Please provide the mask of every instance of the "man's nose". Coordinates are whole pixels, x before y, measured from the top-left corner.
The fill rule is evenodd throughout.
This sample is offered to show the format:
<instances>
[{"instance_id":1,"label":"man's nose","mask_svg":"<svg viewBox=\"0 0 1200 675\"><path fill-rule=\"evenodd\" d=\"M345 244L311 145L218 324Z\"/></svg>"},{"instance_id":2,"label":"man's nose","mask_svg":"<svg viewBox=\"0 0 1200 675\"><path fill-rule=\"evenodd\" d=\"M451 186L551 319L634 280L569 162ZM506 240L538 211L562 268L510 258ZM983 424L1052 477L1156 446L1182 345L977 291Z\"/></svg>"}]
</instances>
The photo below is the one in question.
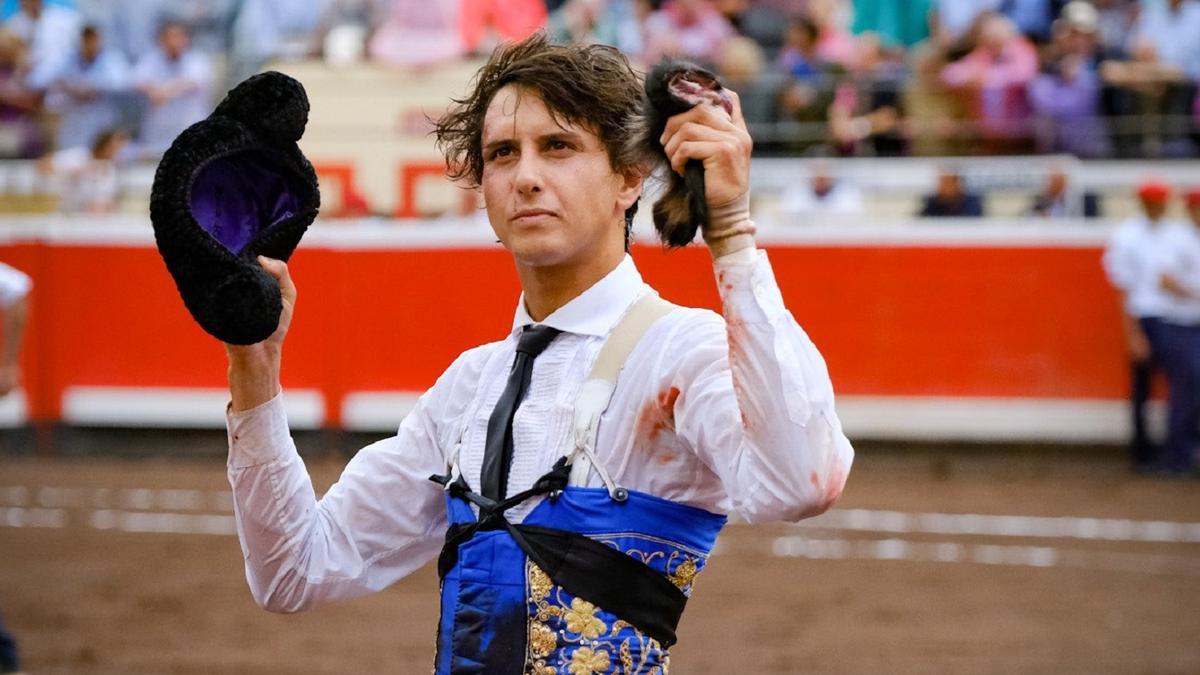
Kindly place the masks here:
<instances>
[{"instance_id":1,"label":"man's nose","mask_svg":"<svg viewBox=\"0 0 1200 675\"><path fill-rule=\"evenodd\" d=\"M535 152L522 152L517 163L515 177L515 187L519 193L524 194L539 192L542 188L542 177L543 165Z\"/></svg>"}]
</instances>

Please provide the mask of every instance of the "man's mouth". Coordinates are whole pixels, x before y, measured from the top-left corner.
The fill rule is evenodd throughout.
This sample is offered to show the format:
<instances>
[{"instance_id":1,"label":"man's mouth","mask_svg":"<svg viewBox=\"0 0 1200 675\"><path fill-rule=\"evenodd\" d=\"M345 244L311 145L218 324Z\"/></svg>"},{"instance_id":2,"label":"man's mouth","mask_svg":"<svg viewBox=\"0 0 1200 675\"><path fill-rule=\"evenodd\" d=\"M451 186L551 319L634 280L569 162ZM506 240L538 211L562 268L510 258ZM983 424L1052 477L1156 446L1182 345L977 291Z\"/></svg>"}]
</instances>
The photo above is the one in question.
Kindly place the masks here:
<instances>
[{"instance_id":1,"label":"man's mouth","mask_svg":"<svg viewBox=\"0 0 1200 675\"><path fill-rule=\"evenodd\" d=\"M519 211L513 216L513 220L535 220L548 217L554 217L556 214L552 211L545 209L526 209Z\"/></svg>"}]
</instances>

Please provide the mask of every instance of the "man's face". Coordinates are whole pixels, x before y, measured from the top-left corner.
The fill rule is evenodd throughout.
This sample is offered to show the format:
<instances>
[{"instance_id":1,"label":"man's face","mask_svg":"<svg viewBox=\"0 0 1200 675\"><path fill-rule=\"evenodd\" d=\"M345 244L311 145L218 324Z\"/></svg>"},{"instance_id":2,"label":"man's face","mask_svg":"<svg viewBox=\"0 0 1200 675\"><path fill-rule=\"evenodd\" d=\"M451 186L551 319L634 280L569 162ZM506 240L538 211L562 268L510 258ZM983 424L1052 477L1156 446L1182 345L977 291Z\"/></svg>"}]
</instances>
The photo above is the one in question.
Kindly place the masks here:
<instances>
[{"instance_id":1,"label":"man's face","mask_svg":"<svg viewBox=\"0 0 1200 675\"><path fill-rule=\"evenodd\" d=\"M1162 218L1166 211L1167 207L1166 201L1156 198L1142 198L1141 200L1144 213L1149 220L1156 221Z\"/></svg>"},{"instance_id":2,"label":"man's face","mask_svg":"<svg viewBox=\"0 0 1200 675\"><path fill-rule=\"evenodd\" d=\"M95 59L99 55L101 47L100 36L96 33L90 33L83 36L81 40L80 53L83 59L89 62Z\"/></svg>"},{"instance_id":3,"label":"man's face","mask_svg":"<svg viewBox=\"0 0 1200 675\"><path fill-rule=\"evenodd\" d=\"M948 173L944 173L939 176L937 192L944 199L951 200L958 199L962 193L962 189L961 178L956 174Z\"/></svg>"},{"instance_id":4,"label":"man's face","mask_svg":"<svg viewBox=\"0 0 1200 675\"><path fill-rule=\"evenodd\" d=\"M188 46L189 40L188 34L182 26L176 25L171 25L164 28L160 37L160 42L165 53L172 59L179 58L186 50Z\"/></svg>"},{"instance_id":5,"label":"man's face","mask_svg":"<svg viewBox=\"0 0 1200 675\"><path fill-rule=\"evenodd\" d=\"M605 147L591 130L563 121L561 127L536 93L513 84L497 91L486 112L482 132L483 166L482 187L489 220L498 238L513 255L519 267L565 267L586 265L608 256L618 257L624 249L624 213L641 192L641 177L621 175L612 169Z\"/></svg>"}]
</instances>

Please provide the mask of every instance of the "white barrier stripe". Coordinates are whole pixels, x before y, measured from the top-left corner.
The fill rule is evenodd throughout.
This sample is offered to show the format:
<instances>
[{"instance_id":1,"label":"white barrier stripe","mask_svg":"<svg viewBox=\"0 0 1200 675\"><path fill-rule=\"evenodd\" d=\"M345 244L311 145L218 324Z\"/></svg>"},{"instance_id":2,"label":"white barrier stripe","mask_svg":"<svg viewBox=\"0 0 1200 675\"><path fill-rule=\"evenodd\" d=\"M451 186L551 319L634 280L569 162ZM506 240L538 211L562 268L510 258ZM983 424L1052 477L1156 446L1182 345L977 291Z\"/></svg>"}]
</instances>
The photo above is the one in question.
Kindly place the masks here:
<instances>
[{"instance_id":1,"label":"white barrier stripe","mask_svg":"<svg viewBox=\"0 0 1200 675\"><path fill-rule=\"evenodd\" d=\"M210 492L194 489L158 489L136 488L125 489L64 487L44 486L33 489L23 486L0 486L0 506L27 506L31 497L36 506L48 508L84 508L107 509L118 508L131 510L200 511L217 511L230 514L233 510L232 493L228 491Z\"/></svg>"},{"instance_id":2,"label":"white barrier stripe","mask_svg":"<svg viewBox=\"0 0 1200 675\"><path fill-rule=\"evenodd\" d=\"M1200 543L1200 523L1071 517L925 513L856 509L837 509L810 520L798 523L796 527L902 534L926 534L1085 539L1090 540L1182 543Z\"/></svg>"},{"instance_id":3,"label":"white barrier stripe","mask_svg":"<svg viewBox=\"0 0 1200 675\"><path fill-rule=\"evenodd\" d=\"M97 510L92 513L89 519L89 525L94 529L144 533L236 535L236 525L233 517L224 515L188 514L151 512L135 512L115 510Z\"/></svg>"},{"instance_id":4,"label":"white barrier stripe","mask_svg":"<svg viewBox=\"0 0 1200 675\"><path fill-rule=\"evenodd\" d=\"M4 486L0 488L0 506L12 506L19 507L24 506L28 503L29 491L25 486Z\"/></svg>"},{"instance_id":5,"label":"white barrier stripe","mask_svg":"<svg viewBox=\"0 0 1200 675\"><path fill-rule=\"evenodd\" d=\"M1076 517L961 514L857 509L835 509L818 517L795 524L797 528L904 534L930 534L934 535L1057 538L1127 542L1200 543L1200 523ZM225 514L233 513L233 494L228 491L204 491L195 489L103 488L84 488L45 486L34 488L17 485L0 487L0 507L27 507L31 501L43 509L90 508L103 510L204 512L215 511Z\"/></svg>"},{"instance_id":6,"label":"white barrier stripe","mask_svg":"<svg viewBox=\"0 0 1200 675\"><path fill-rule=\"evenodd\" d=\"M0 527L28 528L61 528L66 526L66 512L61 509L56 509L13 507L0 507Z\"/></svg>"},{"instance_id":7,"label":"white barrier stripe","mask_svg":"<svg viewBox=\"0 0 1200 675\"><path fill-rule=\"evenodd\" d=\"M899 539L872 540L818 539L796 536L782 536L772 540L771 553L777 557L793 557L820 560L882 560L920 562L937 562L1044 568L1056 567L1163 575L1172 574L1200 576L1200 558L1152 554L1081 551L1042 546L964 544L952 542L912 542Z\"/></svg>"}]
</instances>

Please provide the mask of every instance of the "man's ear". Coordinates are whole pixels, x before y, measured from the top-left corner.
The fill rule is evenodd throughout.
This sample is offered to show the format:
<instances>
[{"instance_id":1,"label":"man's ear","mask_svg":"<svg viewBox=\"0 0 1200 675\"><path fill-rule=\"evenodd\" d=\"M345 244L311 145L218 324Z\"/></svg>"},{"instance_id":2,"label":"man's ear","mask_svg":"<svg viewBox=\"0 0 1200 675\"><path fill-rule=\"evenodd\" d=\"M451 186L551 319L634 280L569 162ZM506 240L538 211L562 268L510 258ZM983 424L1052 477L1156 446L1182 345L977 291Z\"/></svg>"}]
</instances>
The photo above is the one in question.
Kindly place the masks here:
<instances>
[{"instance_id":1,"label":"man's ear","mask_svg":"<svg viewBox=\"0 0 1200 675\"><path fill-rule=\"evenodd\" d=\"M648 173L645 166L635 165L618 171L622 179L621 189L618 195L618 204L623 212L635 203L641 195L644 181Z\"/></svg>"}]
</instances>

